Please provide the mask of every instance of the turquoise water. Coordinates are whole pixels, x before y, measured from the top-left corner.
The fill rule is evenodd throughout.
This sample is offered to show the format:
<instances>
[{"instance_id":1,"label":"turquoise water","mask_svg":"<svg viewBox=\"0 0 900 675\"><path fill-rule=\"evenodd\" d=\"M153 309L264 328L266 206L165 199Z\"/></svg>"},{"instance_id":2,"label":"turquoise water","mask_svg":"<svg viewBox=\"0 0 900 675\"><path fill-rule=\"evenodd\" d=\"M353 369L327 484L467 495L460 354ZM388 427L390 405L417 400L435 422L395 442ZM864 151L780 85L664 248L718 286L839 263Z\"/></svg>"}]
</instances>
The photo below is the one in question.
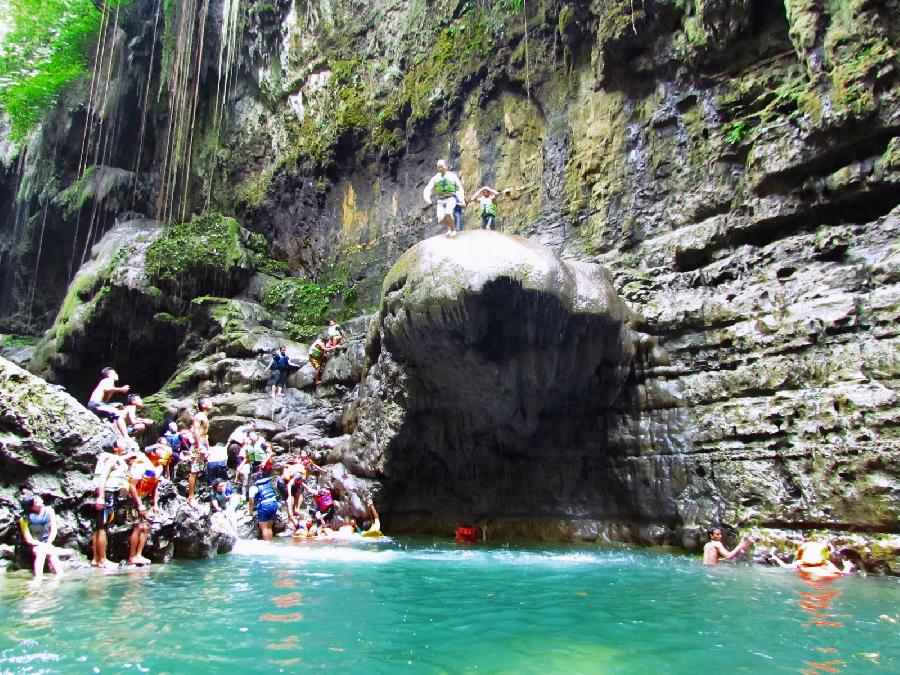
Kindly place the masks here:
<instances>
[{"instance_id":1,"label":"turquoise water","mask_svg":"<svg viewBox=\"0 0 900 675\"><path fill-rule=\"evenodd\" d=\"M599 551L594 547L524 548L460 548L451 543L399 540L379 543L309 544L242 542L234 553L209 561L190 561L125 573L74 573L60 582L47 581L36 591L21 577L0 579L0 672L295 672L304 668L339 669L343 672L634 673L694 673L707 669L744 672L893 673L900 671L900 622L900 585L896 579L854 577L812 587L789 572L750 566L702 568L696 558L626 549Z\"/></svg>"}]
</instances>

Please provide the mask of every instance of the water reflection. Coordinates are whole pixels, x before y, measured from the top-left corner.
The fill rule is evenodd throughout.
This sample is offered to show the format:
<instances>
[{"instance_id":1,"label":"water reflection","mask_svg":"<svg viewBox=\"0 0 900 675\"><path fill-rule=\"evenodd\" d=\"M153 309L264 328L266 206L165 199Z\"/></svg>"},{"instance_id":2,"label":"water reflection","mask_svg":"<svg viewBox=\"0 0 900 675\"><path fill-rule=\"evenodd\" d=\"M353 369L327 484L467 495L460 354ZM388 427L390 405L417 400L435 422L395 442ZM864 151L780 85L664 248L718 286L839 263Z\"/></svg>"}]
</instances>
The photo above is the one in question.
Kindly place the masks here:
<instances>
[{"instance_id":1,"label":"water reflection","mask_svg":"<svg viewBox=\"0 0 900 675\"><path fill-rule=\"evenodd\" d=\"M799 601L798 606L810 615L810 620L802 625L809 630L816 627L831 629L843 628L844 623L836 619L838 615L830 611L833 603L841 596L841 588L833 584L833 580L813 579L799 576L807 590L798 590ZM804 660L804 667L800 670L805 675L821 675L821 673L838 673L846 666L846 662L840 658L832 658L827 660ZM817 651L824 654L837 655L839 650L835 647L820 647Z\"/></svg>"}]
</instances>

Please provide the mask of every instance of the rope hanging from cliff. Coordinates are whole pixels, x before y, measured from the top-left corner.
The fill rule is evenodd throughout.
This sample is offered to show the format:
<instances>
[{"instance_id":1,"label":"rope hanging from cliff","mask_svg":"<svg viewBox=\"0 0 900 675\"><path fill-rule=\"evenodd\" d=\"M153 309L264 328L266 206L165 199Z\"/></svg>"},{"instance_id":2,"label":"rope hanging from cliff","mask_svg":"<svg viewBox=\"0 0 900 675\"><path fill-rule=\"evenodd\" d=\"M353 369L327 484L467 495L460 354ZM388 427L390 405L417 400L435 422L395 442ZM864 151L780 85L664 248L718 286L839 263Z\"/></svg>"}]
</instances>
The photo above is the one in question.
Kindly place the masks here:
<instances>
[{"instance_id":1,"label":"rope hanging from cliff","mask_svg":"<svg viewBox=\"0 0 900 675\"><path fill-rule=\"evenodd\" d=\"M524 44L525 66L525 76L526 96L530 101L530 69L528 45L528 27L526 5L526 1L522 0L521 4L522 8L524 24Z\"/></svg>"}]
</instances>

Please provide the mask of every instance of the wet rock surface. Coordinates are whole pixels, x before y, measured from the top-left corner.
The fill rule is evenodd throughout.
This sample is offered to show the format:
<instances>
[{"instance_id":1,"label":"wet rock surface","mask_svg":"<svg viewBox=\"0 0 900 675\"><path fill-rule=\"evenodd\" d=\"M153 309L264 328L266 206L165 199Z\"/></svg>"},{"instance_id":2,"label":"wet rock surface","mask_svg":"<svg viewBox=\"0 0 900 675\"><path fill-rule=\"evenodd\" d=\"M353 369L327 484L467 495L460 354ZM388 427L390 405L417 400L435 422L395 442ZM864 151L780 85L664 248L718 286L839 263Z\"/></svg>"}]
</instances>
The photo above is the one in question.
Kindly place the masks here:
<instances>
[{"instance_id":1,"label":"wet rock surface","mask_svg":"<svg viewBox=\"0 0 900 675\"><path fill-rule=\"evenodd\" d=\"M111 447L114 434L107 426L58 386L51 385L0 357L0 464L4 468L0 480L0 542L11 544L18 541L19 497L26 493L38 494L59 516L59 532L55 544L91 555L91 518L95 491L93 472L98 452ZM153 562L167 562L173 557L206 557L231 550L235 540L234 533L203 510L189 507L170 482L162 481L159 499L160 508L145 553ZM109 558L116 561L127 557L131 523L126 521L127 498L117 521L110 528Z\"/></svg>"}]
</instances>

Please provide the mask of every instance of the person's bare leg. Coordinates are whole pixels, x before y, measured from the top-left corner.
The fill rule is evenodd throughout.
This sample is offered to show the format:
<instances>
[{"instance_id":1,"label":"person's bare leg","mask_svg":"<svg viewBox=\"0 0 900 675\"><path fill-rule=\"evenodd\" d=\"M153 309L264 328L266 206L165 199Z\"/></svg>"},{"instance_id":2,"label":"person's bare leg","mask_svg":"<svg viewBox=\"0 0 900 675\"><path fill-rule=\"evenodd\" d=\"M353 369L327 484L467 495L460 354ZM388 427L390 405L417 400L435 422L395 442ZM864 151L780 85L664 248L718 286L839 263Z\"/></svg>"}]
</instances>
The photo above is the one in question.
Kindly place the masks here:
<instances>
[{"instance_id":1,"label":"person's bare leg","mask_svg":"<svg viewBox=\"0 0 900 675\"><path fill-rule=\"evenodd\" d=\"M58 555L52 552L48 557L51 569L56 576L59 577L63 576L62 564Z\"/></svg>"},{"instance_id":2,"label":"person's bare leg","mask_svg":"<svg viewBox=\"0 0 900 675\"><path fill-rule=\"evenodd\" d=\"M259 523L259 526L262 539L266 541L269 541L273 539L273 534L272 527L271 523L268 522L264 523Z\"/></svg>"},{"instance_id":3,"label":"person's bare leg","mask_svg":"<svg viewBox=\"0 0 900 675\"><path fill-rule=\"evenodd\" d=\"M130 550L128 564L147 564L151 561L141 555L146 543L148 535L148 528L147 524L142 522L136 525L133 530L130 541Z\"/></svg>"},{"instance_id":4,"label":"person's bare leg","mask_svg":"<svg viewBox=\"0 0 900 675\"><path fill-rule=\"evenodd\" d=\"M45 561L47 557L47 551L43 546L39 545L34 547L33 548L34 562L33 571L34 579L39 580L43 578Z\"/></svg>"},{"instance_id":5,"label":"person's bare leg","mask_svg":"<svg viewBox=\"0 0 900 675\"><path fill-rule=\"evenodd\" d=\"M196 480L197 475L194 471L189 474L188 489L188 494L187 499L188 503L193 505L194 503L193 499L195 490Z\"/></svg>"}]
</instances>

